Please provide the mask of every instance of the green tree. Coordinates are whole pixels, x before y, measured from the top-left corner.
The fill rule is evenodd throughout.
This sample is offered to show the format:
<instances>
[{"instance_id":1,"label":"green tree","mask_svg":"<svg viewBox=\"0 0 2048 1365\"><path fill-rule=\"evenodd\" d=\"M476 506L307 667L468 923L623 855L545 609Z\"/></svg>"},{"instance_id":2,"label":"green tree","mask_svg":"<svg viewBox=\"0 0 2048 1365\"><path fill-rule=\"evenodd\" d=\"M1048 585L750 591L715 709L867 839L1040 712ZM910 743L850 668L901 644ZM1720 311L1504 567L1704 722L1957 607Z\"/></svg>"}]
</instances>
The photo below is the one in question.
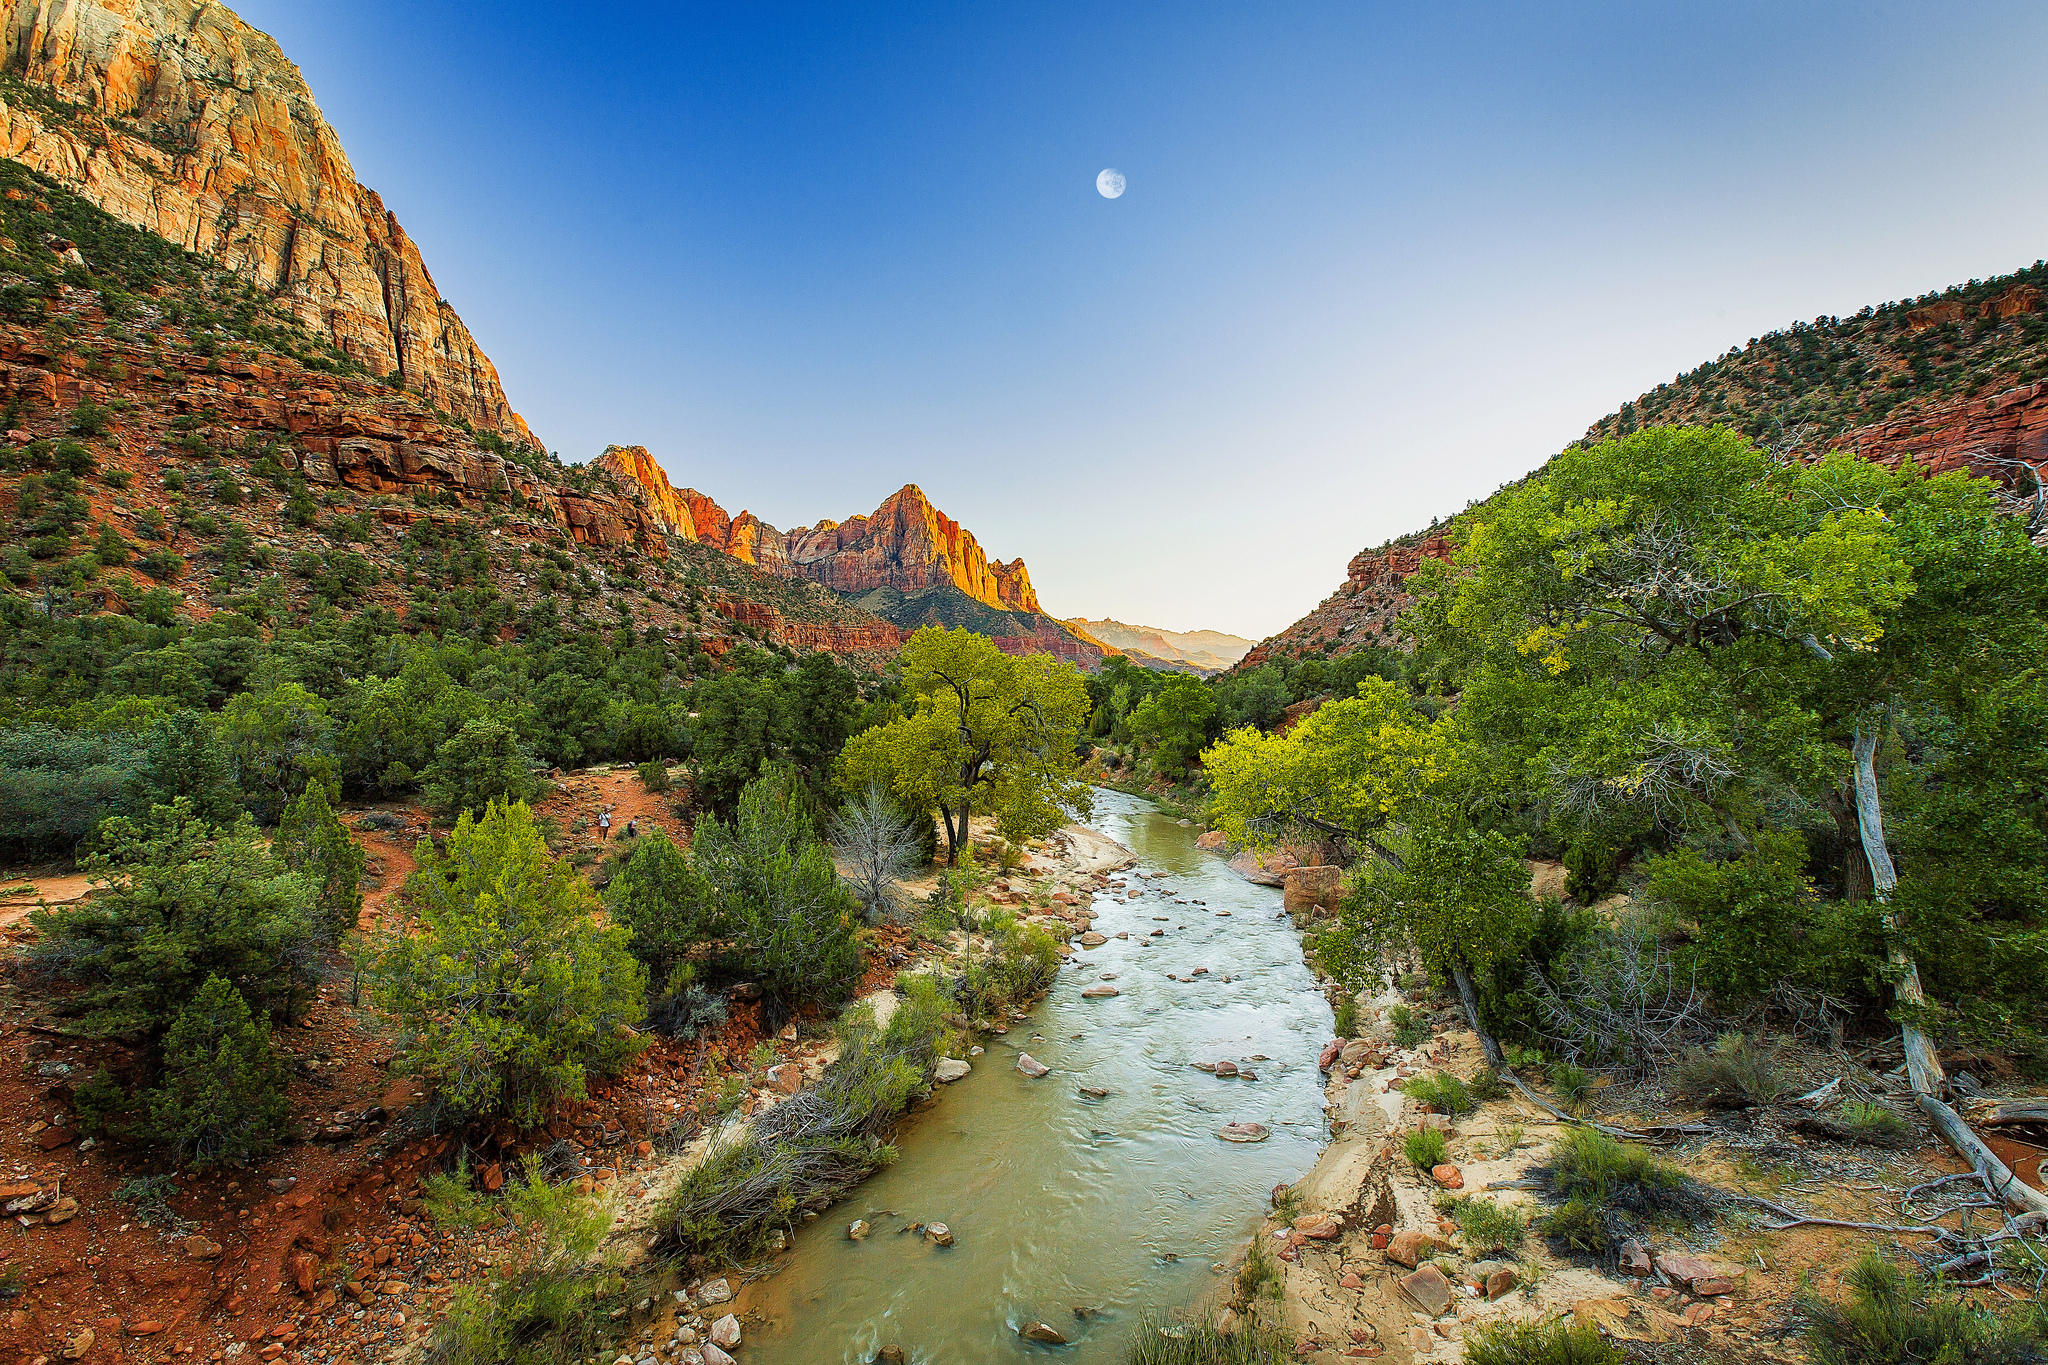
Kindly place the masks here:
<instances>
[{"instance_id":1,"label":"green tree","mask_svg":"<svg viewBox=\"0 0 2048 1365\"><path fill-rule=\"evenodd\" d=\"M587 1073L615 1075L640 1046L633 1028L644 1012L645 972L629 951L626 928L598 923L596 897L576 871L552 858L526 804L490 802L480 820L464 812L439 853L424 839L418 847L418 869L407 884L407 900L419 917L418 931L389 942L376 963L379 996L405 1029L399 1057L405 1068L426 1077L454 1113L473 1117L503 1116L530 1127L559 1099L582 1097Z\"/></svg>"},{"instance_id":2,"label":"green tree","mask_svg":"<svg viewBox=\"0 0 2048 1365\"><path fill-rule=\"evenodd\" d=\"M656 828L641 838L605 889L603 899L609 918L628 932L628 948L646 968L650 981L659 987L699 949L725 931L724 908L710 881L698 871L690 855Z\"/></svg>"},{"instance_id":3,"label":"green tree","mask_svg":"<svg viewBox=\"0 0 2048 1365\"><path fill-rule=\"evenodd\" d=\"M808 794L791 767L781 764L746 787L730 824L708 816L695 831L692 852L698 872L717 890L724 903L719 916L735 939L737 969L756 976L778 1014L812 1003L836 1003L852 993L862 970L858 908L854 895L840 879L817 832Z\"/></svg>"},{"instance_id":4,"label":"green tree","mask_svg":"<svg viewBox=\"0 0 2048 1365\"><path fill-rule=\"evenodd\" d=\"M284 1069L272 1055L269 1023L251 1012L240 991L220 976L210 976L189 1003L180 1008L162 1043L162 1068L158 1083L144 1094L135 1133L194 1171L225 1164L240 1165L266 1154L278 1146L289 1110Z\"/></svg>"},{"instance_id":5,"label":"green tree","mask_svg":"<svg viewBox=\"0 0 2048 1365\"><path fill-rule=\"evenodd\" d=\"M243 692L231 698L222 715L223 733L234 779L242 789L251 809L263 823L273 822L310 782L327 788L330 799L338 795L338 770L332 748L332 725L325 702L296 682L284 682L262 693Z\"/></svg>"},{"instance_id":6,"label":"green tree","mask_svg":"<svg viewBox=\"0 0 2048 1365\"><path fill-rule=\"evenodd\" d=\"M488 716L469 720L438 747L424 774L423 792L429 804L443 817L479 813L493 802L522 802L536 791L528 757L515 732L506 722Z\"/></svg>"},{"instance_id":7,"label":"green tree","mask_svg":"<svg viewBox=\"0 0 2048 1365\"><path fill-rule=\"evenodd\" d=\"M851 791L874 783L887 786L914 807L940 810L951 864L968 847L971 816L993 813L1001 836L1014 843L1048 833L1088 806L1087 788L1074 776L1080 732L1089 712L1088 693L1077 670L1045 654L1008 656L986 638L969 631L927 626L916 632L902 650L903 684L910 701L911 713L853 736L842 755L842 772Z\"/></svg>"},{"instance_id":8,"label":"green tree","mask_svg":"<svg viewBox=\"0 0 2048 1365\"><path fill-rule=\"evenodd\" d=\"M285 809L271 848L288 868L303 875L313 888L314 910L331 941L338 942L344 934L356 928L362 905L361 880L365 864L364 852L333 811L323 787L311 783L296 801Z\"/></svg>"},{"instance_id":9,"label":"green tree","mask_svg":"<svg viewBox=\"0 0 2048 1365\"><path fill-rule=\"evenodd\" d=\"M225 830L204 821L183 797L139 820L113 816L101 825L97 849L81 862L100 890L89 899L70 906L41 909L33 916L39 940L34 952L49 971L82 985L64 1004L83 1016L81 1028L90 1035L153 1042L208 979L217 976L235 986L256 1011L288 1018L316 979L325 936L313 909L312 886L263 847L247 818Z\"/></svg>"},{"instance_id":10,"label":"green tree","mask_svg":"<svg viewBox=\"0 0 2048 1365\"><path fill-rule=\"evenodd\" d=\"M1180 777L1212 737L1211 731L1218 716L1218 704L1209 687L1192 676L1177 673L1168 676L1128 717L1132 735L1153 745L1153 761L1158 771Z\"/></svg>"}]
</instances>

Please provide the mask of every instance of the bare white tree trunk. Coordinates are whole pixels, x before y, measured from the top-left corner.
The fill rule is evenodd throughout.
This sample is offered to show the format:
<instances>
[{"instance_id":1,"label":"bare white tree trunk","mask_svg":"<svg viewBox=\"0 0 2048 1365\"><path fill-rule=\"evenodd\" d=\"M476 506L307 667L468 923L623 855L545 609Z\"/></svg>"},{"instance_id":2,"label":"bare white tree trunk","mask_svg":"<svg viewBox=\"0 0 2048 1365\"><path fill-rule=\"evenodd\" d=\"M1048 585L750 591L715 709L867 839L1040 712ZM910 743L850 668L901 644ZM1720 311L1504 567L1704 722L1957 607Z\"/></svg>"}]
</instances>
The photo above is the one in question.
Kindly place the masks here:
<instances>
[{"instance_id":1,"label":"bare white tree trunk","mask_svg":"<svg viewBox=\"0 0 2048 1365\"><path fill-rule=\"evenodd\" d=\"M1889 902L1897 884L1896 870L1886 843L1874 762L1879 740L1875 724L1859 726L1854 737L1855 801L1861 843L1869 867L1886 937L1888 957L1897 978L1894 989L1898 1000L1913 1011L1925 1006L1926 999L1915 962L1898 942L1897 923ZM1916 1093L1939 1097L1946 1086L1945 1074L1932 1042L1915 1022L1900 1025L1909 1079Z\"/></svg>"}]
</instances>

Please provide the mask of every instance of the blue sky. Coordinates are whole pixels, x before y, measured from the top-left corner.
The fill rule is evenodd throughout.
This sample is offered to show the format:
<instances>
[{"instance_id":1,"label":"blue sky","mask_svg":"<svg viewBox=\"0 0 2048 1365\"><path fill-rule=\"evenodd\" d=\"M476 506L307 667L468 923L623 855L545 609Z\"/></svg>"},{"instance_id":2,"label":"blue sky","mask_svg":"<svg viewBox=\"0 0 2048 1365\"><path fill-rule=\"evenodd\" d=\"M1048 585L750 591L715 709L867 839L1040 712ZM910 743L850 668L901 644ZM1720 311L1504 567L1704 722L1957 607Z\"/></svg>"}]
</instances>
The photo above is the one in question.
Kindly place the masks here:
<instances>
[{"instance_id":1,"label":"blue sky","mask_svg":"<svg viewBox=\"0 0 2048 1365\"><path fill-rule=\"evenodd\" d=\"M1527 471L1627 398L1772 327L2022 266L2048 253L2048 88L2032 74L2048 44L2048 7L2038 3L1508 4L814 5L238 0L301 67L364 181L382 193L501 372L516 407L564 458L589 459L608 442L647 444L675 479L783 527L863 512L912 481L1001 558L1023 555L1049 611L1262 636L1298 617L1334 587L1357 549L1427 523ZM1108 202L1092 186L1105 165L1127 174L1129 192Z\"/></svg>"}]
</instances>

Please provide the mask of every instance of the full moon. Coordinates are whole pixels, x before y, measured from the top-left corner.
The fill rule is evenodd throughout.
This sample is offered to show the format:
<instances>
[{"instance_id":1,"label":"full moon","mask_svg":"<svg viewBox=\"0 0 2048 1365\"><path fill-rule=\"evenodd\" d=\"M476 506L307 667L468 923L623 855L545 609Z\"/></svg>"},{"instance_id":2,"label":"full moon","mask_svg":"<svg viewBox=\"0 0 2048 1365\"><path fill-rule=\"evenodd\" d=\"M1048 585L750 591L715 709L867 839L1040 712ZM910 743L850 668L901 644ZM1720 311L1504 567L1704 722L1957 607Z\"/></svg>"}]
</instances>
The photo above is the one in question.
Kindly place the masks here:
<instances>
[{"instance_id":1,"label":"full moon","mask_svg":"<svg viewBox=\"0 0 2048 1365\"><path fill-rule=\"evenodd\" d=\"M1126 178L1123 173L1113 168L1105 168L1099 172L1095 182L1099 193L1106 199L1116 199L1124 193L1126 186Z\"/></svg>"}]
</instances>

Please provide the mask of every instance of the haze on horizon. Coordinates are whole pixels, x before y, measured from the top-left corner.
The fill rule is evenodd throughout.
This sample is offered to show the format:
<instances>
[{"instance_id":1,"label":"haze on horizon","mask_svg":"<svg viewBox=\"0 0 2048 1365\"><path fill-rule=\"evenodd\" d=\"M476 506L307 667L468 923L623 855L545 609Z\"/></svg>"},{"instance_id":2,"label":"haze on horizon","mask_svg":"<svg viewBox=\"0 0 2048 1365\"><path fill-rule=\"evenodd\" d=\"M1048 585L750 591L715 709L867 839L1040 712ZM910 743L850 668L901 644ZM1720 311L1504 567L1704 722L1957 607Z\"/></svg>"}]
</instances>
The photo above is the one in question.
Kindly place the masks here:
<instances>
[{"instance_id":1,"label":"haze on horizon","mask_svg":"<svg viewBox=\"0 0 2048 1365\"><path fill-rule=\"evenodd\" d=\"M537 432L567 459L591 459L609 442L646 444L673 479L784 528L864 512L909 481L974 532L993 557L1023 556L1053 613L1263 638L1323 599L1357 549L1430 523L1526 472L1625 400L1766 330L2024 266L2048 252L2048 90L2014 75L2013 54L2048 50L2048 7L2023 2L1707 4L1676 14L1612 2L1518 8L1363 4L1118 6L1113 14L989 7L609 4L577 12L512 0L487 10L436 0L330 6L230 0L300 65L362 178L397 212ZM1104 166L1129 177L1113 202L1094 187Z\"/></svg>"}]
</instances>

